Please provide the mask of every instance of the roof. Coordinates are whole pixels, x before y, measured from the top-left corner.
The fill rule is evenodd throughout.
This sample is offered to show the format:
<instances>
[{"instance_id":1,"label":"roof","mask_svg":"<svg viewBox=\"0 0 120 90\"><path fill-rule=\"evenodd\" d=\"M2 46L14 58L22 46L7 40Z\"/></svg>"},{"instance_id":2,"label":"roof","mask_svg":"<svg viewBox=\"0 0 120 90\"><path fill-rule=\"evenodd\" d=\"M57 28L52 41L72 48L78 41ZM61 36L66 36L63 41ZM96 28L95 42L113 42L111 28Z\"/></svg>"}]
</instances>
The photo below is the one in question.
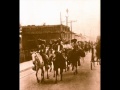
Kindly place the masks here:
<instances>
[{"instance_id":1,"label":"roof","mask_svg":"<svg viewBox=\"0 0 120 90\"><path fill-rule=\"evenodd\" d=\"M22 31L25 33L30 34L34 34L38 33L36 34L47 33L60 33L61 31L61 25L43 25L45 26L41 25L42 26L38 25L39 26L33 25L29 25L27 26L22 26L23 31L22 29ZM66 33L70 33L69 27L64 25L62 25L62 32ZM67 28L68 28L68 29L67 30Z\"/></svg>"},{"instance_id":2,"label":"roof","mask_svg":"<svg viewBox=\"0 0 120 90\"><path fill-rule=\"evenodd\" d=\"M60 27L61 25L60 24L58 25L32 25L22 26L23 28L26 27ZM69 28L68 26L62 25L62 26Z\"/></svg>"}]
</instances>

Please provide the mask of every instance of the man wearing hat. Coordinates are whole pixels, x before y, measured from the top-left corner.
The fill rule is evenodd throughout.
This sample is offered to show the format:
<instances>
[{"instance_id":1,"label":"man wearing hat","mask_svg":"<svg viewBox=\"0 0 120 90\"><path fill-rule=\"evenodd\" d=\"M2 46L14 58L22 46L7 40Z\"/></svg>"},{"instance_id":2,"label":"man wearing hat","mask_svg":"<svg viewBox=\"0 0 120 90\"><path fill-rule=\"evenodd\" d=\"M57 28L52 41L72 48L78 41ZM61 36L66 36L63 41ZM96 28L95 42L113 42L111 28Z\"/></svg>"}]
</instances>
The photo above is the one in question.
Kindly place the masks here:
<instances>
[{"instance_id":1,"label":"man wearing hat","mask_svg":"<svg viewBox=\"0 0 120 90\"><path fill-rule=\"evenodd\" d=\"M73 42L73 49L76 53L79 49L79 45L78 47L77 39L72 39L74 40L70 42ZM82 65L80 63L80 62L79 58L77 59L78 63L78 66Z\"/></svg>"}]
</instances>

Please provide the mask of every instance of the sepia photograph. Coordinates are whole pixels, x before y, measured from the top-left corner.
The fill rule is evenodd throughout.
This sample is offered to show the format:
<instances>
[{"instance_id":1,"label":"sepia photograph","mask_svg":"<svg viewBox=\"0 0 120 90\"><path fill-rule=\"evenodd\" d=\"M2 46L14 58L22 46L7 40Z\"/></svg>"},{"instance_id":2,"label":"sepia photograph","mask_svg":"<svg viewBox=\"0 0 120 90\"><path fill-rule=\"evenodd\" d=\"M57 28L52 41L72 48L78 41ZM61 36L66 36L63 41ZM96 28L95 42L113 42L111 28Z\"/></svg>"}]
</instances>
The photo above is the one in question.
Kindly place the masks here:
<instances>
[{"instance_id":1,"label":"sepia photograph","mask_svg":"<svg viewBox=\"0 0 120 90\"><path fill-rule=\"evenodd\" d=\"M20 7L19 12L19 49L19 89L22 90L101 90L101 49L100 18L100 0L19 0Z\"/></svg>"}]
</instances>

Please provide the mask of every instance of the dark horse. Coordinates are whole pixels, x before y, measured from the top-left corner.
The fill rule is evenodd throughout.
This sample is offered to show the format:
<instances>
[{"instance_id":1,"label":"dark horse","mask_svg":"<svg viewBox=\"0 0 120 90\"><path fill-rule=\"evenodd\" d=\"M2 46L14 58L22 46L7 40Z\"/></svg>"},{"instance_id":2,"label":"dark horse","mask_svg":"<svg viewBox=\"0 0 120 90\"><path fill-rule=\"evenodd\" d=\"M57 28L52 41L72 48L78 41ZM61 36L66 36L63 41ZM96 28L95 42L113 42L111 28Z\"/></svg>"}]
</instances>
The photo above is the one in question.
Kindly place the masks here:
<instances>
[{"instance_id":1,"label":"dark horse","mask_svg":"<svg viewBox=\"0 0 120 90\"><path fill-rule=\"evenodd\" d=\"M57 83L58 70L60 67L60 72L61 80L62 82L62 78L63 70L65 67L65 59L63 55L64 54L57 51L55 51L54 64L54 69L56 73L55 75L56 77L55 83Z\"/></svg>"},{"instance_id":2,"label":"dark horse","mask_svg":"<svg viewBox=\"0 0 120 90\"><path fill-rule=\"evenodd\" d=\"M73 71L75 67L74 75L78 73L77 68L77 63L80 63L79 59L80 61L80 57L83 57L84 52L80 49L74 49L70 51L69 50L68 56L68 60L72 65L72 69Z\"/></svg>"},{"instance_id":3,"label":"dark horse","mask_svg":"<svg viewBox=\"0 0 120 90\"><path fill-rule=\"evenodd\" d=\"M70 67L70 54L72 50L73 49L65 49L65 55L67 58L66 62L65 71L69 71Z\"/></svg>"}]
</instances>

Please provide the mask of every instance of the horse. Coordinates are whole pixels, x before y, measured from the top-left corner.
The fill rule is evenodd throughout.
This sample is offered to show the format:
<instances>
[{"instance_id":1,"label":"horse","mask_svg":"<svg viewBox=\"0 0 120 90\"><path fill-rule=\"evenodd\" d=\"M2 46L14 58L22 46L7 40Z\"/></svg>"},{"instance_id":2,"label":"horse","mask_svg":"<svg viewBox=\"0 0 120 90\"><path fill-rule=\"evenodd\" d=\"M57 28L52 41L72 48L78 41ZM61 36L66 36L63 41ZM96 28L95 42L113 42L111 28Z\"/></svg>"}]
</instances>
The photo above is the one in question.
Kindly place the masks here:
<instances>
[{"instance_id":1,"label":"horse","mask_svg":"<svg viewBox=\"0 0 120 90\"><path fill-rule=\"evenodd\" d=\"M80 49L73 49L69 51L68 56L68 60L72 65L72 72L74 70L74 75L78 73L77 68L77 62L79 67L81 65L80 62L80 58L85 56L85 53ZM73 69L75 68L75 70Z\"/></svg>"},{"instance_id":2,"label":"horse","mask_svg":"<svg viewBox=\"0 0 120 90\"><path fill-rule=\"evenodd\" d=\"M75 67L74 75L77 74L77 64L78 58L77 51L73 49L73 50L70 51L68 57L69 55L68 59L72 65L72 71L73 71Z\"/></svg>"},{"instance_id":3,"label":"horse","mask_svg":"<svg viewBox=\"0 0 120 90\"><path fill-rule=\"evenodd\" d=\"M57 83L58 70L60 67L60 74L61 78L60 79L62 82L62 78L63 70L65 67L65 59L63 53L56 51L55 51L54 64L54 70L56 73L55 74L56 80L55 78L55 83Z\"/></svg>"},{"instance_id":4,"label":"horse","mask_svg":"<svg viewBox=\"0 0 120 90\"><path fill-rule=\"evenodd\" d=\"M32 56L33 64L36 66L33 68L36 72L36 78L38 83L44 81L44 72L43 68L44 66L44 62L41 55L37 52L32 52ZM38 76L39 76L39 77L38 78ZM42 76L43 76L43 77L42 78Z\"/></svg>"},{"instance_id":5,"label":"horse","mask_svg":"<svg viewBox=\"0 0 120 90\"><path fill-rule=\"evenodd\" d=\"M85 51L81 48L79 48L78 52L81 58L81 59L83 62L84 63Z\"/></svg>"},{"instance_id":6,"label":"horse","mask_svg":"<svg viewBox=\"0 0 120 90\"><path fill-rule=\"evenodd\" d=\"M45 70L47 73L47 79L49 79L48 71L49 69L49 58L47 54L42 52L40 52L40 56L41 55L44 62Z\"/></svg>"},{"instance_id":7,"label":"horse","mask_svg":"<svg viewBox=\"0 0 120 90\"><path fill-rule=\"evenodd\" d=\"M65 72L68 71L69 71L70 66L70 62L68 58L69 56L69 52L73 49L72 45L68 44L67 44L63 45L63 46L65 53L66 61L65 66L66 64L65 68Z\"/></svg>"},{"instance_id":8,"label":"horse","mask_svg":"<svg viewBox=\"0 0 120 90\"><path fill-rule=\"evenodd\" d=\"M47 53L49 60L48 59L48 64L50 68L50 73L53 69L53 61L54 53L53 55L54 51L53 49L49 49L48 48Z\"/></svg>"},{"instance_id":9,"label":"horse","mask_svg":"<svg viewBox=\"0 0 120 90\"><path fill-rule=\"evenodd\" d=\"M67 49L66 47L65 52L65 57L67 57L66 60L65 72L68 71L69 71L70 65L69 57L69 53L72 49L71 48Z\"/></svg>"}]
</instances>

